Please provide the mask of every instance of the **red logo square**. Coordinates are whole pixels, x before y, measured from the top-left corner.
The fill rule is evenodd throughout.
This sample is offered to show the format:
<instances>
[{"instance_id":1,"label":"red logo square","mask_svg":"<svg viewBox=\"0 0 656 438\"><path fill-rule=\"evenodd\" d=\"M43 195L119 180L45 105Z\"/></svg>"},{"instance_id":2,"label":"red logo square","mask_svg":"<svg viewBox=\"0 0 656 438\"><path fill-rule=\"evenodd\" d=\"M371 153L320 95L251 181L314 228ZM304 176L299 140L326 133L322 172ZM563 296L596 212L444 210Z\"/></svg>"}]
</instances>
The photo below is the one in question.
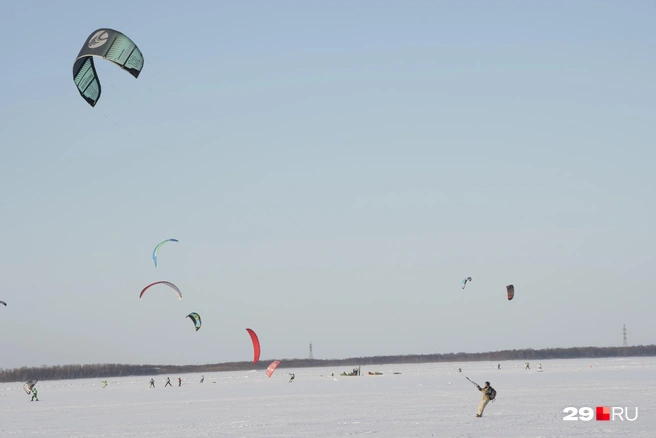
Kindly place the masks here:
<instances>
[{"instance_id":1,"label":"red logo square","mask_svg":"<svg viewBox=\"0 0 656 438\"><path fill-rule=\"evenodd\" d=\"M597 406L596 409L596 420L599 421L609 421L610 419L610 407L602 406Z\"/></svg>"}]
</instances>

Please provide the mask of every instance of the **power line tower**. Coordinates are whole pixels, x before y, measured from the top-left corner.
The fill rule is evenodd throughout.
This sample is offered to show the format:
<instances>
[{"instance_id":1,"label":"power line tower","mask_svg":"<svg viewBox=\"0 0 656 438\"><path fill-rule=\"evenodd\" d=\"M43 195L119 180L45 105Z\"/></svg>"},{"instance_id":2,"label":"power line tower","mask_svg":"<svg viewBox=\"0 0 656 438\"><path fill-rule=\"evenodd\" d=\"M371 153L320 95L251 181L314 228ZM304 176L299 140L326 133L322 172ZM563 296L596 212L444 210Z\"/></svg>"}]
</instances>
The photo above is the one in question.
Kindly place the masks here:
<instances>
[{"instance_id":1,"label":"power line tower","mask_svg":"<svg viewBox=\"0 0 656 438\"><path fill-rule=\"evenodd\" d=\"M627 332L625 324L623 324L623 347L628 347L627 334Z\"/></svg>"},{"instance_id":2,"label":"power line tower","mask_svg":"<svg viewBox=\"0 0 656 438\"><path fill-rule=\"evenodd\" d=\"M312 342L310 342L309 347L309 358L310 360L314 359L313 354L313 349Z\"/></svg>"}]
</instances>

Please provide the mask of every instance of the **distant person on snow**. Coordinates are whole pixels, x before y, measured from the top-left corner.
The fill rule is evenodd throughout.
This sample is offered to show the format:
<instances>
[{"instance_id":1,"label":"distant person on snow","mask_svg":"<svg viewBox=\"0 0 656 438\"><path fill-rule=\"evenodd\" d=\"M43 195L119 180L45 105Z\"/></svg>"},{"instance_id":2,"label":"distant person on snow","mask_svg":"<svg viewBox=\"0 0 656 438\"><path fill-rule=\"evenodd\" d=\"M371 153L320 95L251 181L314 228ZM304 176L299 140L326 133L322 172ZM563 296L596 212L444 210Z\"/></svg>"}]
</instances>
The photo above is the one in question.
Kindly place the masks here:
<instances>
[{"instance_id":1,"label":"distant person on snow","mask_svg":"<svg viewBox=\"0 0 656 438\"><path fill-rule=\"evenodd\" d=\"M106 381L101 382L103 383L103 388L106 388L108 384L108 382Z\"/></svg>"},{"instance_id":2,"label":"distant person on snow","mask_svg":"<svg viewBox=\"0 0 656 438\"><path fill-rule=\"evenodd\" d=\"M171 386L172 388L172 385L170 381L170 379L168 376L166 382L165 387L167 386Z\"/></svg>"},{"instance_id":3,"label":"distant person on snow","mask_svg":"<svg viewBox=\"0 0 656 438\"><path fill-rule=\"evenodd\" d=\"M499 362L498 366L498 370L500 370L501 369L500 364Z\"/></svg>"},{"instance_id":4,"label":"distant person on snow","mask_svg":"<svg viewBox=\"0 0 656 438\"><path fill-rule=\"evenodd\" d=\"M483 417L483 412L486 406L492 398L494 398L493 392L493 388L490 386L490 382L486 380L484 389L477 385L478 390L482 392L483 396L481 401L478 407L478 411L476 417Z\"/></svg>"},{"instance_id":5,"label":"distant person on snow","mask_svg":"<svg viewBox=\"0 0 656 438\"><path fill-rule=\"evenodd\" d=\"M541 372L542 370L542 366L540 363L538 370L539 371Z\"/></svg>"},{"instance_id":6,"label":"distant person on snow","mask_svg":"<svg viewBox=\"0 0 656 438\"><path fill-rule=\"evenodd\" d=\"M154 379L151 378L150 383L150 388L155 388L155 383Z\"/></svg>"},{"instance_id":7,"label":"distant person on snow","mask_svg":"<svg viewBox=\"0 0 656 438\"><path fill-rule=\"evenodd\" d=\"M462 369L460 368L457 369L459 370L457 371L462 372Z\"/></svg>"},{"instance_id":8,"label":"distant person on snow","mask_svg":"<svg viewBox=\"0 0 656 438\"><path fill-rule=\"evenodd\" d=\"M290 373L290 377L291 376L289 380L289 383L292 383L295 378L295 375L292 373Z\"/></svg>"},{"instance_id":9,"label":"distant person on snow","mask_svg":"<svg viewBox=\"0 0 656 438\"><path fill-rule=\"evenodd\" d=\"M38 392L35 386L34 388L33 386L32 391L32 399L29 401L35 401L33 400L39 401L38 398Z\"/></svg>"},{"instance_id":10,"label":"distant person on snow","mask_svg":"<svg viewBox=\"0 0 656 438\"><path fill-rule=\"evenodd\" d=\"M178 381L179 385L177 386L181 387L181 378L178 378Z\"/></svg>"},{"instance_id":11,"label":"distant person on snow","mask_svg":"<svg viewBox=\"0 0 656 438\"><path fill-rule=\"evenodd\" d=\"M530 371L530 367L528 362L526 362L526 364L525 369L529 369Z\"/></svg>"},{"instance_id":12,"label":"distant person on snow","mask_svg":"<svg viewBox=\"0 0 656 438\"><path fill-rule=\"evenodd\" d=\"M200 383L202 384L204 381L204 374L201 378Z\"/></svg>"}]
</instances>

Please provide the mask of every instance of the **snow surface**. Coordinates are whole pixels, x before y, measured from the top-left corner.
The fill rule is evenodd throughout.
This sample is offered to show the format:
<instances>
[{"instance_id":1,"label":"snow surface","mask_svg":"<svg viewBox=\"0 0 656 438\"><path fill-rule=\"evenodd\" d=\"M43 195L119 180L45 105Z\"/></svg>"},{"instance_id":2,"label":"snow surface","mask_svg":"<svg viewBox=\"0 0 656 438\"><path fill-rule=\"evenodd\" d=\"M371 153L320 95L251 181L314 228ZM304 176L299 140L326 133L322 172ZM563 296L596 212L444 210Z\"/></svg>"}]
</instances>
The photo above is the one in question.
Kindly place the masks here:
<instances>
[{"instance_id":1,"label":"snow surface","mask_svg":"<svg viewBox=\"0 0 656 438\"><path fill-rule=\"evenodd\" d=\"M40 402L32 402L19 383L0 383L0 437L7 437L254 437L335 437L356 436L405 437L656 437L656 357L642 358L557 360L542 361L543 373L537 370L539 362L531 362L531 370L524 370L524 361L503 361L499 371L494 362L438 363L428 364L363 366L361 377L342 377L338 374L353 367L288 369L278 368L272 378L267 378L263 371L207 373L203 385L199 382L201 374L170 375L173 388L163 388L167 375L154 376L157 388L149 389L150 376L110 378L108 387L103 389L101 379L40 381L38 385ZM639 414L636 421L564 421L563 408L576 407L617 406L628 407L632 417L637 406ZM481 396L465 375L481 385L488 379L498 392L497 401L488 405L483 418L474 417ZM367 376L367 371L381 371L383 376ZM296 373L295 382L288 384L289 372ZM177 387L178 376L184 381L182 387Z\"/></svg>"}]
</instances>

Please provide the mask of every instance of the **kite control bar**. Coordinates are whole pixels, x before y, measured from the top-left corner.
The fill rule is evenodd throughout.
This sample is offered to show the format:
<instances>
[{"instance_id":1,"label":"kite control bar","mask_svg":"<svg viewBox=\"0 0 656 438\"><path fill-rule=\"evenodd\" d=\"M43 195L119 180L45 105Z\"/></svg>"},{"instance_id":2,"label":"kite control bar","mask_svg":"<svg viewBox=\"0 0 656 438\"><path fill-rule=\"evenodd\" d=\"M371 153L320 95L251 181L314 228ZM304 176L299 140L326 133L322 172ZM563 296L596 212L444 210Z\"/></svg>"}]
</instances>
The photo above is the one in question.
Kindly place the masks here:
<instances>
[{"instance_id":1,"label":"kite control bar","mask_svg":"<svg viewBox=\"0 0 656 438\"><path fill-rule=\"evenodd\" d=\"M468 377L464 376L465 378L477 387L480 388L480 384L479 386L478 384L474 382L470 379Z\"/></svg>"}]
</instances>

